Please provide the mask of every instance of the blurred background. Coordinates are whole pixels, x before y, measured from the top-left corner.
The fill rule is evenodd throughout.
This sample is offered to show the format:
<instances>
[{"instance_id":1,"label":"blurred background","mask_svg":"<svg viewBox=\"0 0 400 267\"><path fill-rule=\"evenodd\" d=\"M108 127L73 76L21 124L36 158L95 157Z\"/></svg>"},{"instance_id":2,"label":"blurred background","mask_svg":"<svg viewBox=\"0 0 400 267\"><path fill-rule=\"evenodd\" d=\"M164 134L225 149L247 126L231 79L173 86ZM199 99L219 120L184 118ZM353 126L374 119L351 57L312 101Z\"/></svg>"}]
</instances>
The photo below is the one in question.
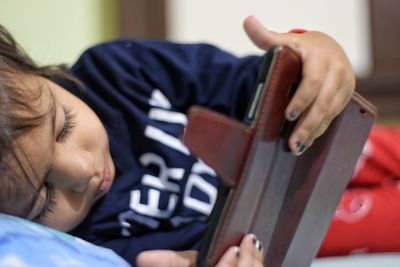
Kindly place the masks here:
<instances>
[{"instance_id":1,"label":"blurred background","mask_svg":"<svg viewBox=\"0 0 400 267\"><path fill-rule=\"evenodd\" d=\"M341 44L348 55L358 78L357 89L364 96L379 107L380 121L389 122L397 121L400 116L400 51L398 47L400 40L400 0L284 0L275 1L265 0L204 0L200 1L180 0L32 0L1 0L0 5L0 23L8 29L31 56L40 64L59 63L72 64L87 47L100 42L122 37L145 39L166 39L179 42L206 42L214 44L238 55L253 54L262 52L254 47L248 39L242 29L242 20L249 15L256 15L269 29L280 32L286 32L293 28L302 28L326 32L333 37Z\"/></svg>"}]
</instances>

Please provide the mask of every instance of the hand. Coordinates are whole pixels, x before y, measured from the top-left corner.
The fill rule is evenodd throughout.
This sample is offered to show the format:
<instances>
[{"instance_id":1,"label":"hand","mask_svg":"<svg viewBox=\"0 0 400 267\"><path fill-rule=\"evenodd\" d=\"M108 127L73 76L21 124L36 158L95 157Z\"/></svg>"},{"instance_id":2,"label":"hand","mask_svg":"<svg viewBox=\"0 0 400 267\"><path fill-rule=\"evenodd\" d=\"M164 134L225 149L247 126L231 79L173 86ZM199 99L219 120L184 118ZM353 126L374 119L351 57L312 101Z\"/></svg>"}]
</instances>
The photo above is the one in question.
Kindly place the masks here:
<instances>
[{"instance_id":1,"label":"hand","mask_svg":"<svg viewBox=\"0 0 400 267\"><path fill-rule=\"evenodd\" d=\"M240 247L232 247L226 251L217 264L216 267L232 267L236 266L263 267L262 245L251 233L250 235L245 236L240 245ZM154 250L140 253L137 258L136 262L138 267L194 267L196 262L197 255L197 251L185 251L181 252L166 250Z\"/></svg>"},{"instance_id":2,"label":"hand","mask_svg":"<svg viewBox=\"0 0 400 267\"><path fill-rule=\"evenodd\" d=\"M313 31L309 31L302 34L292 33L278 33L270 31L266 28L254 17L250 16L244 20L244 28L249 37L256 46L262 49L267 50L274 45L286 45L296 52L301 57L303 64L302 75L302 79L297 91L287 107L285 113L288 120L292 121L300 118L289 140L289 146L295 155L299 155L308 147L325 131L332 121L344 108L350 99L355 89L355 78L350 63L340 45L330 37L320 32Z\"/></svg>"},{"instance_id":3,"label":"hand","mask_svg":"<svg viewBox=\"0 0 400 267\"><path fill-rule=\"evenodd\" d=\"M249 266L254 267L263 267L263 248L261 242L257 240L257 238L252 234L250 234L245 236L240 245L240 247L232 247L225 252L225 253L221 258L216 266L217 267Z\"/></svg>"}]
</instances>

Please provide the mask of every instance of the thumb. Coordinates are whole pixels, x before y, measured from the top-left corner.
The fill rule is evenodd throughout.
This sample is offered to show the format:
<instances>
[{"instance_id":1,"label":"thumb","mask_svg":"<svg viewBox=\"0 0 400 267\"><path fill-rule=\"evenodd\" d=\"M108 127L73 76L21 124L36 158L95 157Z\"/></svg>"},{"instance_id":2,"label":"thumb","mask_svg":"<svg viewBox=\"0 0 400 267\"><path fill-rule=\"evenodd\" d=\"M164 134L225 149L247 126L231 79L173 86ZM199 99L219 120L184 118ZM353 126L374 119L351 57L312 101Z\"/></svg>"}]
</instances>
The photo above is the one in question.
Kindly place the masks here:
<instances>
[{"instance_id":1,"label":"thumb","mask_svg":"<svg viewBox=\"0 0 400 267\"><path fill-rule=\"evenodd\" d=\"M139 254L136 259L136 263L138 267L194 267L196 263L197 252L193 250L184 251L160 250L152 250L150 251L146 251Z\"/></svg>"},{"instance_id":2,"label":"thumb","mask_svg":"<svg viewBox=\"0 0 400 267\"><path fill-rule=\"evenodd\" d=\"M282 43L281 36L277 33L269 30L254 16L248 16L244 21L243 25L246 33L252 42L260 49L267 50L273 46L278 45Z\"/></svg>"}]
</instances>

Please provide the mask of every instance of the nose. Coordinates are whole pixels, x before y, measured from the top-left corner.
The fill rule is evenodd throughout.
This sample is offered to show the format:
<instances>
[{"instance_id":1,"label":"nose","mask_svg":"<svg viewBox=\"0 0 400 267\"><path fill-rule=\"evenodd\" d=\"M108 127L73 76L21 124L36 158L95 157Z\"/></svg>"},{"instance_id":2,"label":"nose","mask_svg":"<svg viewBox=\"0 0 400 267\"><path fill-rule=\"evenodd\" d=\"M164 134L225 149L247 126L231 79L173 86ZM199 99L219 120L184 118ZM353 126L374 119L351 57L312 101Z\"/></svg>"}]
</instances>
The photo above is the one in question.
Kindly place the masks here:
<instances>
[{"instance_id":1,"label":"nose","mask_svg":"<svg viewBox=\"0 0 400 267\"><path fill-rule=\"evenodd\" d=\"M84 151L80 151L82 152L78 154L74 160L75 162L74 170L71 170L72 176L73 176L72 185L72 190L76 192L81 192L85 190L88 186L90 179L94 177L96 174L94 160L93 156L91 153Z\"/></svg>"},{"instance_id":2,"label":"nose","mask_svg":"<svg viewBox=\"0 0 400 267\"><path fill-rule=\"evenodd\" d=\"M78 149L80 150L74 150L71 154L71 150L67 153L59 154L56 158L55 163L53 167L51 178L51 183L55 185L61 189L70 191L78 193L84 191L88 186L90 181L96 174L95 165L95 161L92 153L86 150Z\"/></svg>"}]
</instances>

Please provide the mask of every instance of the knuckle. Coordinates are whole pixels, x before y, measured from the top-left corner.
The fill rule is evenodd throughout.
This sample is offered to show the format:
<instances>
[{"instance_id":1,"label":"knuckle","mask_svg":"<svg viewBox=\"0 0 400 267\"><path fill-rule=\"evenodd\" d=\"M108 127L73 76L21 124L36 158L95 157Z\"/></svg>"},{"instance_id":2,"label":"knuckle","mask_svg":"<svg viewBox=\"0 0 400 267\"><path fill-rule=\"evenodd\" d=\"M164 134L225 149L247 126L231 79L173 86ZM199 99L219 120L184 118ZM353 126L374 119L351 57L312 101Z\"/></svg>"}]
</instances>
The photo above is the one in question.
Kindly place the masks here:
<instances>
[{"instance_id":1,"label":"knuckle","mask_svg":"<svg viewBox=\"0 0 400 267\"><path fill-rule=\"evenodd\" d=\"M315 136L315 138L319 137L320 136L325 132L328 127L329 127L330 123L329 121L325 121L318 130L318 131Z\"/></svg>"},{"instance_id":2,"label":"knuckle","mask_svg":"<svg viewBox=\"0 0 400 267\"><path fill-rule=\"evenodd\" d=\"M261 49L268 50L270 47L271 46L269 41L264 39L260 39L259 42L259 44L258 44Z\"/></svg>"},{"instance_id":3,"label":"knuckle","mask_svg":"<svg viewBox=\"0 0 400 267\"><path fill-rule=\"evenodd\" d=\"M343 104L342 107L338 106L334 108L328 113L326 115L325 120L329 123L336 117L340 114L342 110L345 106L345 104Z\"/></svg>"},{"instance_id":4,"label":"knuckle","mask_svg":"<svg viewBox=\"0 0 400 267\"><path fill-rule=\"evenodd\" d=\"M302 93L300 93L296 95L291 102L292 102L290 106L291 109L300 111L304 109L312 101L310 95Z\"/></svg>"},{"instance_id":5,"label":"knuckle","mask_svg":"<svg viewBox=\"0 0 400 267\"><path fill-rule=\"evenodd\" d=\"M297 140L304 142L305 141L309 138L311 132L311 128L310 125L302 125L302 127L301 127L295 132L295 136Z\"/></svg>"},{"instance_id":6,"label":"knuckle","mask_svg":"<svg viewBox=\"0 0 400 267\"><path fill-rule=\"evenodd\" d=\"M322 85L323 81L323 77L320 75L319 75L314 74L309 76L309 82L310 86L315 87L313 88L318 88Z\"/></svg>"},{"instance_id":7,"label":"knuckle","mask_svg":"<svg viewBox=\"0 0 400 267\"><path fill-rule=\"evenodd\" d=\"M302 48L301 47L299 39L298 34L294 34L296 35L293 35L288 46L294 50L294 51L298 51Z\"/></svg>"},{"instance_id":8,"label":"knuckle","mask_svg":"<svg viewBox=\"0 0 400 267\"><path fill-rule=\"evenodd\" d=\"M354 73L350 65L344 62L340 61L336 61L334 64L333 62L331 67L334 74L335 73L337 76L342 78L342 79L346 84L349 88L349 89L354 90L356 83L356 78Z\"/></svg>"},{"instance_id":9,"label":"knuckle","mask_svg":"<svg viewBox=\"0 0 400 267\"><path fill-rule=\"evenodd\" d=\"M347 74L347 66L344 62L340 61L335 61L335 62L331 64L333 65L331 67L333 71L337 73L342 75Z\"/></svg>"},{"instance_id":10,"label":"knuckle","mask_svg":"<svg viewBox=\"0 0 400 267\"><path fill-rule=\"evenodd\" d=\"M348 77L346 78L347 84L347 88L346 88L348 92L348 95L351 96L355 90L356 86L356 79L354 74L352 73L351 73L347 75Z\"/></svg>"},{"instance_id":11,"label":"knuckle","mask_svg":"<svg viewBox=\"0 0 400 267\"><path fill-rule=\"evenodd\" d=\"M325 129L330 125L336 116L328 116L328 118L327 116L323 122L323 126L324 124Z\"/></svg>"},{"instance_id":12,"label":"knuckle","mask_svg":"<svg viewBox=\"0 0 400 267\"><path fill-rule=\"evenodd\" d=\"M349 74L350 78L349 76L350 82L350 86L352 90L355 90L356 84L356 79L355 75L353 71L352 70Z\"/></svg>"},{"instance_id":13,"label":"knuckle","mask_svg":"<svg viewBox=\"0 0 400 267\"><path fill-rule=\"evenodd\" d=\"M324 102L325 103L319 102L320 103L316 102L314 107L314 111L316 115L316 116L321 117L326 117L328 113L329 109L329 108L328 104Z\"/></svg>"}]
</instances>

